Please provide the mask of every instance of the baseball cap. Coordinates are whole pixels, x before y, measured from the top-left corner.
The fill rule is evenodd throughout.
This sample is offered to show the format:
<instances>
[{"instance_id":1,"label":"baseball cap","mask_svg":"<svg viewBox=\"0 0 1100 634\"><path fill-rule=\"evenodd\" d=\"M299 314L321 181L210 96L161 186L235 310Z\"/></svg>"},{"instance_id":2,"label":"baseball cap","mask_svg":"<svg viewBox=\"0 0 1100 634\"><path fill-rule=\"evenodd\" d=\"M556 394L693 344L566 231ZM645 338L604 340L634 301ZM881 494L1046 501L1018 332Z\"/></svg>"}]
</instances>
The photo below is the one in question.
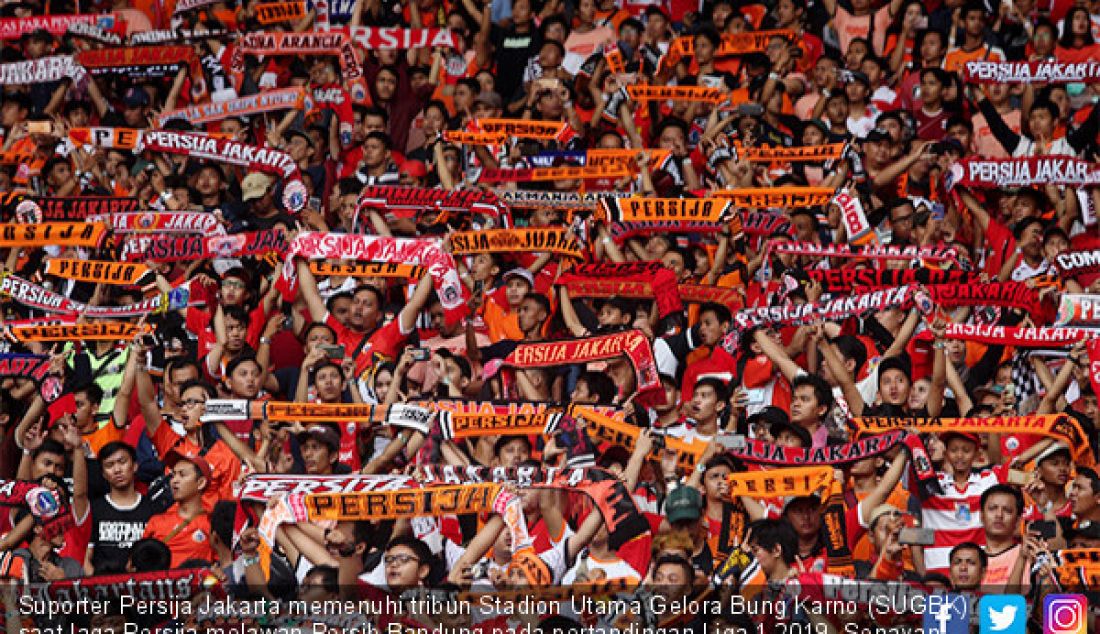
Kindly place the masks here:
<instances>
[{"instance_id":1,"label":"baseball cap","mask_svg":"<svg viewBox=\"0 0 1100 634\"><path fill-rule=\"evenodd\" d=\"M1040 453L1036 460L1037 465L1046 459L1054 457L1058 455L1064 455L1068 458L1071 458L1071 453L1069 447L1062 443L1056 442L1048 446L1044 451Z\"/></svg>"},{"instance_id":2,"label":"baseball cap","mask_svg":"<svg viewBox=\"0 0 1100 634\"><path fill-rule=\"evenodd\" d=\"M869 519L868 527L873 529L878 519L884 516L891 515L900 515L901 511L895 506L888 504L883 504L874 508Z\"/></svg>"},{"instance_id":3,"label":"baseball cap","mask_svg":"<svg viewBox=\"0 0 1100 634\"><path fill-rule=\"evenodd\" d=\"M972 432L965 432L950 430L940 434L940 440L946 444L952 437L959 437L972 442L977 445L981 444L978 435Z\"/></svg>"},{"instance_id":4,"label":"baseball cap","mask_svg":"<svg viewBox=\"0 0 1100 634\"><path fill-rule=\"evenodd\" d=\"M400 170L402 174L415 178L421 178L427 176L428 171L424 162L413 159L405 161L402 165Z\"/></svg>"},{"instance_id":5,"label":"baseball cap","mask_svg":"<svg viewBox=\"0 0 1100 634\"><path fill-rule=\"evenodd\" d=\"M507 282L509 279L518 277L528 282L531 288L534 288L534 278L530 271L524 268L514 268L505 273L502 277L503 282Z\"/></svg>"},{"instance_id":6,"label":"baseball cap","mask_svg":"<svg viewBox=\"0 0 1100 634\"><path fill-rule=\"evenodd\" d=\"M286 136L287 140L296 136L304 139L308 146L314 147L314 142L312 137L305 131L299 128L292 128L286 132Z\"/></svg>"},{"instance_id":7,"label":"baseball cap","mask_svg":"<svg viewBox=\"0 0 1100 634\"><path fill-rule=\"evenodd\" d=\"M489 91L483 91L477 95L473 101L474 105L480 104L484 104L492 108L502 108L502 99L500 95L495 92Z\"/></svg>"},{"instance_id":8,"label":"baseball cap","mask_svg":"<svg viewBox=\"0 0 1100 634\"><path fill-rule=\"evenodd\" d=\"M165 457L164 464L169 468L173 468L179 461L186 461L194 465L198 471L207 481L208 487L212 479L213 470L210 464L201 456L188 456L177 450L172 450Z\"/></svg>"},{"instance_id":9,"label":"baseball cap","mask_svg":"<svg viewBox=\"0 0 1100 634\"><path fill-rule=\"evenodd\" d=\"M886 141L891 141L892 137L884 130L879 128L874 128L860 140L865 143L881 142Z\"/></svg>"},{"instance_id":10,"label":"baseball cap","mask_svg":"<svg viewBox=\"0 0 1100 634\"><path fill-rule=\"evenodd\" d=\"M665 510L669 523L688 520L697 520L701 517L702 507L702 494L692 486L683 485L678 487L670 493L667 499Z\"/></svg>"},{"instance_id":11,"label":"baseball cap","mask_svg":"<svg viewBox=\"0 0 1100 634\"><path fill-rule=\"evenodd\" d=\"M300 444L311 438L327 446L333 452L338 451L340 446L340 433L330 425L325 424L311 425L306 431L299 434L297 438Z\"/></svg>"},{"instance_id":12,"label":"baseball cap","mask_svg":"<svg viewBox=\"0 0 1100 634\"><path fill-rule=\"evenodd\" d=\"M850 81L857 81L864 84L866 86L870 87L870 80L868 76L864 73L860 71L851 71L850 76Z\"/></svg>"},{"instance_id":13,"label":"baseball cap","mask_svg":"<svg viewBox=\"0 0 1100 634\"><path fill-rule=\"evenodd\" d=\"M247 175L241 183L242 197L242 201L247 201L260 198L265 194L273 182L273 179L268 175L258 172L252 172Z\"/></svg>"},{"instance_id":14,"label":"baseball cap","mask_svg":"<svg viewBox=\"0 0 1100 634\"><path fill-rule=\"evenodd\" d=\"M60 419L66 415L72 414L73 416L77 411L77 407L74 394L67 393L49 405L48 409L49 423L51 427Z\"/></svg>"},{"instance_id":15,"label":"baseball cap","mask_svg":"<svg viewBox=\"0 0 1100 634\"><path fill-rule=\"evenodd\" d=\"M125 105L130 108L137 108L144 107L149 105L149 97L147 92L138 86L132 86L126 92L123 100Z\"/></svg>"},{"instance_id":16,"label":"baseball cap","mask_svg":"<svg viewBox=\"0 0 1100 634\"><path fill-rule=\"evenodd\" d=\"M781 433L788 432L798 437L801 441L804 448L810 448L813 443L812 437L808 431L802 426L785 421L778 421L772 423L769 429L769 432L773 439L777 438Z\"/></svg>"}]
</instances>

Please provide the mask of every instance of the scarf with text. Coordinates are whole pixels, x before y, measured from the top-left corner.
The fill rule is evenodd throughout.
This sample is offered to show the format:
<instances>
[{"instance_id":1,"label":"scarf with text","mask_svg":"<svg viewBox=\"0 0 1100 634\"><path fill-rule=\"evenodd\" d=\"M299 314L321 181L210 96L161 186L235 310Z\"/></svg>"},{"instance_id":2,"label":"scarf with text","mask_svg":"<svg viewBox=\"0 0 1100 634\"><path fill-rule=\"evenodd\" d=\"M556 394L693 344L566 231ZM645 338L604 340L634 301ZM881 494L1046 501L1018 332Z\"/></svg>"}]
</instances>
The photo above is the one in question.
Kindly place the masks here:
<instances>
[{"instance_id":1,"label":"scarf with text","mask_svg":"<svg viewBox=\"0 0 1100 634\"><path fill-rule=\"evenodd\" d=\"M698 102L712 104L718 104L726 98L727 93L723 93L720 89L703 86L685 85L681 86L633 85L626 87L627 94L633 101L642 103L652 101Z\"/></svg>"},{"instance_id":2,"label":"scarf with text","mask_svg":"<svg viewBox=\"0 0 1100 634\"><path fill-rule=\"evenodd\" d=\"M594 297L605 298L617 296L638 299L656 299L659 317L663 318L671 314L682 311L683 305L678 292L677 279L673 272L659 263L649 262L620 263L603 262L579 265L560 275L556 283L565 287L572 297Z\"/></svg>"},{"instance_id":3,"label":"scarf with text","mask_svg":"<svg viewBox=\"0 0 1100 634\"><path fill-rule=\"evenodd\" d=\"M418 48L445 48L454 49L458 48L454 33L450 29L434 28L367 27L351 27L350 32L351 38L365 50L392 49L408 50Z\"/></svg>"},{"instance_id":4,"label":"scarf with text","mask_svg":"<svg viewBox=\"0 0 1100 634\"><path fill-rule=\"evenodd\" d=\"M847 238L849 243L855 246L860 246L871 243L877 243L877 237L872 226L865 215L862 203L858 196L852 196L848 191L839 191L831 202L838 207Z\"/></svg>"},{"instance_id":5,"label":"scarf with text","mask_svg":"<svg viewBox=\"0 0 1100 634\"><path fill-rule=\"evenodd\" d=\"M107 227L101 223L71 222L47 222L36 224L0 224L0 248L10 248L39 247L53 245L76 247L99 248L107 234Z\"/></svg>"},{"instance_id":6,"label":"scarf with text","mask_svg":"<svg viewBox=\"0 0 1100 634\"><path fill-rule=\"evenodd\" d=\"M1088 326L1100 325L1100 295L1066 293L1061 295L1059 304L1054 322L1055 326L1063 326L1069 324Z\"/></svg>"},{"instance_id":7,"label":"scarf with text","mask_svg":"<svg viewBox=\"0 0 1100 634\"><path fill-rule=\"evenodd\" d=\"M770 30L735 33L723 33L721 44L715 53L716 57L738 56L753 53L764 53L771 39L777 37L793 42L797 38L793 30ZM682 57L690 57L694 55L694 36L682 36L676 38L669 46L666 63L674 63Z\"/></svg>"},{"instance_id":8,"label":"scarf with text","mask_svg":"<svg viewBox=\"0 0 1100 634\"><path fill-rule=\"evenodd\" d=\"M221 40L234 39L240 34L236 32L223 29L196 30L192 29L164 29L158 30L154 29L130 34L128 38L130 46L173 43L178 42L191 42L208 39L217 39Z\"/></svg>"},{"instance_id":9,"label":"scarf with text","mask_svg":"<svg viewBox=\"0 0 1100 634\"><path fill-rule=\"evenodd\" d=\"M267 2L255 5L255 17L260 24L267 25L283 22L295 21L304 18L307 14L306 7L306 3L302 1L292 1L290 2Z\"/></svg>"},{"instance_id":10,"label":"scarf with text","mask_svg":"<svg viewBox=\"0 0 1100 634\"><path fill-rule=\"evenodd\" d=\"M86 73L83 67L70 55L57 55L32 60L0 64L0 85L36 84L59 81L63 79L71 79L75 82L80 81Z\"/></svg>"},{"instance_id":11,"label":"scarf with text","mask_svg":"<svg viewBox=\"0 0 1100 634\"><path fill-rule=\"evenodd\" d=\"M729 190L718 190L710 193L711 197L729 200L736 208L801 208L822 206L828 204L832 199L835 192L832 188L821 187L783 186L779 187L744 188Z\"/></svg>"},{"instance_id":12,"label":"scarf with text","mask_svg":"<svg viewBox=\"0 0 1100 634\"><path fill-rule=\"evenodd\" d=\"M76 301L9 273L0 277L0 295L7 296L28 307L49 312L76 313L93 318L124 318L163 313L169 310L177 310L190 305L190 291L185 285L126 306L92 306Z\"/></svg>"},{"instance_id":13,"label":"scarf with text","mask_svg":"<svg viewBox=\"0 0 1100 634\"><path fill-rule=\"evenodd\" d=\"M673 198L623 198L623 199L603 199L597 215L614 223L653 222L683 222L721 224L729 221L735 214L730 203L726 200Z\"/></svg>"},{"instance_id":14,"label":"scarf with text","mask_svg":"<svg viewBox=\"0 0 1100 634\"><path fill-rule=\"evenodd\" d=\"M807 466L782 468L763 471L753 471L727 474L728 498L731 502L742 496L752 498L794 497L808 496L820 492L827 487L833 478L833 468L826 466Z\"/></svg>"},{"instance_id":15,"label":"scarf with text","mask_svg":"<svg viewBox=\"0 0 1100 634\"><path fill-rule=\"evenodd\" d=\"M3 219L12 219L16 207L23 201L32 201L41 210L41 218L46 221L74 221L83 220L90 216L101 214L111 214L138 211L142 204L139 199L126 197L29 197L24 194L2 194L0 198L2 202Z\"/></svg>"},{"instance_id":16,"label":"scarf with text","mask_svg":"<svg viewBox=\"0 0 1100 634\"><path fill-rule=\"evenodd\" d=\"M349 36L344 32L282 32L266 31L248 33L239 39L231 57L229 73L239 93L243 79L246 56L307 56L332 55L338 58L343 79L352 84L352 92L354 100L361 101L366 98L366 86L362 83L363 73L360 63Z\"/></svg>"},{"instance_id":17,"label":"scarf with text","mask_svg":"<svg viewBox=\"0 0 1100 634\"><path fill-rule=\"evenodd\" d=\"M1063 83L1093 83L1100 82L1100 62L1094 61L1079 62L1045 61L1021 61L1001 62L980 60L966 62L964 66L964 81L983 84L1024 83L1054 84Z\"/></svg>"},{"instance_id":18,"label":"scarf with text","mask_svg":"<svg viewBox=\"0 0 1100 634\"><path fill-rule=\"evenodd\" d=\"M582 338L519 344L513 352L501 363L485 366L489 377L501 367L516 368L541 368L608 360L624 356L634 369L636 380L636 402L647 407L664 404L665 395L659 379L651 343L639 329Z\"/></svg>"},{"instance_id":19,"label":"scarf with text","mask_svg":"<svg viewBox=\"0 0 1100 634\"><path fill-rule=\"evenodd\" d=\"M309 268L314 275L362 278L412 279L417 280L423 277L426 271L423 267L404 264L381 262L360 262L336 263L325 261L309 261Z\"/></svg>"},{"instance_id":20,"label":"scarf with text","mask_svg":"<svg viewBox=\"0 0 1100 634\"><path fill-rule=\"evenodd\" d=\"M380 211L399 219L414 218L421 220L430 220L435 223L443 222L452 215L480 213L485 213L495 217L504 217L506 227L510 222L507 206L503 204L494 192L479 189L449 190L444 189L394 186L368 186L361 190L357 204L357 215L362 214L364 210L372 209Z\"/></svg>"},{"instance_id":21,"label":"scarf with text","mask_svg":"<svg viewBox=\"0 0 1100 634\"><path fill-rule=\"evenodd\" d=\"M239 420L265 420L273 422L300 422L307 425L327 422L356 423L368 426L382 424L413 429L427 434L434 414L428 409L406 404L396 404L388 406L358 403L302 403L275 401L259 401L239 399L212 399L207 401L201 418L202 422L219 422Z\"/></svg>"},{"instance_id":22,"label":"scarf with text","mask_svg":"<svg viewBox=\"0 0 1100 634\"><path fill-rule=\"evenodd\" d=\"M678 291L681 301L688 304L717 303L730 308L732 312L742 309L744 305L744 297L739 289L697 284L679 284Z\"/></svg>"},{"instance_id":23,"label":"scarf with text","mask_svg":"<svg viewBox=\"0 0 1100 634\"><path fill-rule=\"evenodd\" d=\"M950 339L976 342L986 345L998 345L1027 348L1060 348L1069 346L1081 340L1099 338L1100 334L1092 330L1077 328L1047 327L1018 327L987 324L952 324L947 324L945 336Z\"/></svg>"},{"instance_id":24,"label":"scarf with text","mask_svg":"<svg viewBox=\"0 0 1100 634\"><path fill-rule=\"evenodd\" d=\"M636 426L614 418L589 407L575 406L569 411L578 422L583 421L583 430L591 437L601 442L622 446L632 452L641 429ZM675 437L665 436L663 440L664 448L675 454L677 463L682 468L692 470L697 466L706 448L706 443L702 442L687 443ZM655 446L648 457L659 460L663 451Z\"/></svg>"},{"instance_id":25,"label":"scarf with text","mask_svg":"<svg viewBox=\"0 0 1100 634\"><path fill-rule=\"evenodd\" d=\"M557 181L570 180L615 179L630 177L634 173L630 167L622 164L608 164L593 166L572 166L521 168L506 169L496 168L485 168L480 172L479 180L486 183L517 182Z\"/></svg>"},{"instance_id":26,"label":"scarf with text","mask_svg":"<svg viewBox=\"0 0 1100 634\"><path fill-rule=\"evenodd\" d=\"M560 160L588 167L599 167L617 165L623 165L628 167L634 172L639 171L636 161L638 150L630 149L596 149L579 151L549 151L526 157L532 164L542 167L550 167ZM656 149L648 149L650 163L654 165L660 164L667 160L672 150Z\"/></svg>"},{"instance_id":27,"label":"scarf with text","mask_svg":"<svg viewBox=\"0 0 1100 634\"><path fill-rule=\"evenodd\" d=\"M1074 247L1078 250L1064 252L1057 255L1054 262L1057 270L1063 277L1094 276L1100 273L1100 246L1091 241L1085 248Z\"/></svg>"},{"instance_id":28,"label":"scarf with text","mask_svg":"<svg viewBox=\"0 0 1100 634\"><path fill-rule=\"evenodd\" d=\"M471 255L481 253L513 254L518 253L547 252L580 260L585 260L585 254L577 239L562 228L525 228L521 229L499 229L455 232L450 235L451 252L455 255Z\"/></svg>"},{"instance_id":29,"label":"scarf with text","mask_svg":"<svg viewBox=\"0 0 1100 634\"><path fill-rule=\"evenodd\" d=\"M940 434L953 431L958 432L1015 434L1031 434L1055 438L1069 447L1076 459L1086 458L1090 455L1089 441L1076 419L1066 414L1035 415L980 418L940 418L862 417L853 418L852 422L859 434L877 434L899 429L907 429Z\"/></svg>"},{"instance_id":30,"label":"scarf with text","mask_svg":"<svg viewBox=\"0 0 1100 634\"><path fill-rule=\"evenodd\" d=\"M633 195L625 192L604 192L594 193L549 191L543 190L493 190L500 200L512 208L528 209L547 208L571 211L585 210L595 211L604 198L625 198Z\"/></svg>"},{"instance_id":31,"label":"scarf with text","mask_svg":"<svg viewBox=\"0 0 1100 634\"><path fill-rule=\"evenodd\" d=\"M961 186L976 188L1003 189L1038 185L1060 185L1074 187L1085 187L1100 184L1100 170L1095 163L1068 156L1032 156L1016 158L998 159L979 157L966 157L955 163L946 179L950 187Z\"/></svg>"},{"instance_id":32,"label":"scarf with text","mask_svg":"<svg viewBox=\"0 0 1100 634\"><path fill-rule=\"evenodd\" d=\"M769 236L775 234L791 235L790 219L786 215L761 212L750 212L742 215L742 231L746 234L754 236Z\"/></svg>"},{"instance_id":33,"label":"scarf with text","mask_svg":"<svg viewBox=\"0 0 1100 634\"><path fill-rule=\"evenodd\" d=\"M936 304L942 307L949 308L964 306L994 306L1006 308L1019 308L1033 315L1040 315L1042 311L1038 288L1032 287L1022 282L994 282L979 284L931 284L925 287Z\"/></svg>"},{"instance_id":34,"label":"scarf with text","mask_svg":"<svg viewBox=\"0 0 1100 634\"><path fill-rule=\"evenodd\" d=\"M423 516L433 516L460 515L492 511L496 497L503 489L502 485L490 483L453 486L415 487L392 490L351 493L321 493L305 495L304 502L310 520L363 521L394 519L406 519Z\"/></svg>"},{"instance_id":35,"label":"scarf with text","mask_svg":"<svg viewBox=\"0 0 1100 634\"><path fill-rule=\"evenodd\" d=\"M61 396L63 389L63 377L50 374L50 357L42 355L3 353L0 357L0 378L7 379L30 379L38 388L38 392L47 403L51 403ZM4 487L0 486L0 497L6 493ZM7 329L14 326L5 325L5 335Z\"/></svg>"},{"instance_id":36,"label":"scarf with text","mask_svg":"<svg viewBox=\"0 0 1100 634\"><path fill-rule=\"evenodd\" d=\"M540 140L555 140L561 143L565 143L577 134L567 122L541 121L518 119L484 118L474 120L474 126L477 131L493 134L503 134L510 138L516 138Z\"/></svg>"},{"instance_id":37,"label":"scarf with text","mask_svg":"<svg viewBox=\"0 0 1100 634\"><path fill-rule=\"evenodd\" d=\"M121 285L132 285L137 283L151 271L144 264L57 258L52 258L47 261L47 266L45 274L79 281Z\"/></svg>"},{"instance_id":38,"label":"scarf with text","mask_svg":"<svg viewBox=\"0 0 1100 634\"><path fill-rule=\"evenodd\" d=\"M202 77L201 67L192 47L184 45L176 46L135 46L115 48L105 48L80 51L76 57L77 61L94 75L114 74L131 77L152 78L169 76L177 72L181 65L189 66L193 77Z\"/></svg>"},{"instance_id":39,"label":"scarf with text","mask_svg":"<svg viewBox=\"0 0 1100 634\"><path fill-rule=\"evenodd\" d=\"M943 262L952 262L957 264L957 252L951 247L920 247L910 246L902 247L891 245L868 245L861 247L845 244L818 245L806 242L784 242L775 245L768 253L785 254L816 257L885 260L919 260L930 263Z\"/></svg>"},{"instance_id":40,"label":"scarf with text","mask_svg":"<svg viewBox=\"0 0 1100 634\"><path fill-rule=\"evenodd\" d=\"M442 436L445 440L458 440L475 437L503 435L542 435L547 428L553 428L563 414L559 412L548 412L524 414L498 414L486 415L479 413L457 413L445 411L439 413L438 417Z\"/></svg>"},{"instance_id":41,"label":"scarf with text","mask_svg":"<svg viewBox=\"0 0 1100 634\"><path fill-rule=\"evenodd\" d=\"M19 342L65 342L82 340L87 341L131 341L140 334L147 334L153 331L151 323L141 325L123 322L99 321L94 323L54 324L40 324L6 325L3 331L6 337Z\"/></svg>"},{"instance_id":42,"label":"scarf with text","mask_svg":"<svg viewBox=\"0 0 1100 634\"><path fill-rule=\"evenodd\" d=\"M110 46L121 46L123 43L123 38L119 33L106 30L95 24L86 22L74 22L67 27L66 34L81 38L90 40Z\"/></svg>"},{"instance_id":43,"label":"scarf with text","mask_svg":"<svg viewBox=\"0 0 1100 634\"><path fill-rule=\"evenodd\" d=\"M841 143L816 146L794 146L790 147L774 146L763 146L746 148L740 147L736 148L738 156L751 162L823 162L828 160L840 158L847 144Z\"/></svg>"},{"instance_id":44,"label":"scarf with text","mask_svg":"<svg viewBox=\"0 0 1100 634\"><path fill-rule=\"evenodd\" d=\"M530 467L496 468L475 466L465 467L453 465L423 465L423 481L430 485L456 485L467 486L491 483L502 485L512 485L523 488L539 488L575 491L589 496L603 518L609 534L610 546L615 549L647 531L648 524L637 508L629 492L617 477L605 470L593 467L581 468L534 468Z\"/></svg>"},{"instance_id":45,"label":"scarf with text","mask_svg":"<svg viewBox=\"0 0 1100 634\"><path fill-rule=\"evenodd\" d=\"M201 125L217 122L232 117L248 117L259 114L285 109L308 110L312 109L312 100L307 90L303 87L292 87L261 92L256 94L218 102L205 103L171 111L158 115L158 123L161 127L171 120L183 120L195 125Z\"/></svg>"},{"instance_id":46,"label":"scarf with text","mask_svg":"<svg viewBox=\"0 0 1100 634\"><path fill-rule=\"evenodd\" d=\"M418 486L417 480L413 477L401 475L303 475L251 474L246 477L237 493L240 500L264 503L285 496L306 496L314 494L351 493L404 489Z\"/></svg>"},{"instance_id":47,"label":"scarf with text","mask_svg":"<svg viewBox=\"0 0 1100 634\"><path fill-rule=\"evenodd\" d=\"M876 289L917 284L950 284L954 285L975 283L979 281L978 274L964 271L922 268L904 269L843 268L826 270L814 269L806 271L810 278L820 282L826 293L849 293L856 289Z\"/></svg>"},{"instance_id":48,"label":"scarf with text","mask_svg":"<svg viewBox=\"0 0 1100 634\"><path fill-rule=\"evenodd\" d=\"M64 35L71 25L78 23L95 24L108 29L116 28L117 21L115 15L111 13L104 14L79 14L30 16L18 18L12 17L0 18L0 40L7 40L18 39L39 30L44 30L55 36Z\"/></svg>"},{"instance_id":49,"label":"scarf with text","mask_svg":"<svg viewBox=\"0 0 1100 634\"><path fill-rule=\"evenodd\" d=\"M99 214L88 216L88 222L101 222L108 226L114 234L131 234L140 233L149 234L184 233L203 234L207 236L224 235L225 231L216 214L205 212L172 212L143 211L111 214Z\"/></svg>"},{"instance_id":50,"label":"scarf with text","mask_svg":"<svg viewBox=\"0 0 1100 634\"><path fill-rule=\"evenodd\" d=\"M117 602L123 595L133 599L133 604L137 609L148 602L157 601L155 609L146 604L145 610L168 610L161 602L170 603L185 602L194 599L202 592L213 591L217 594L225 592L216 578L206 567L174 570L160 570L149 572L100 575L42 583L27 584L22 590L36 601L55 600L74 607L82 600Z\"/></svg>"},{"instance_id":51,"label":"scarf with text","mask_svg":"<svg viewBox=\"0 0 1100 634\"><path fill-rule=\"evenodd\" d=\"M444 140L453 143L464 145L503 145L509 142L510 137L503 133L497 132L485 132L458 130L445 130L443 133Z\"/></svg>"},{"instance_id":52,"label":"scarf with text","mask_svg":"<svg viewBox=\"0 0 1100 634\"><path fill-rule=\"evenodd\" d=\"M752 328L774 324L786 326L804 325L821 321L841 321L870 312L877 312L908 305L913 299L913 287L888 288L857 295L838 297L825 302L797 304L746 309L735 314L730 330L723 340L723 346L732 354L736 352L741 335Z\"/></svg>"},{"instance_id":53,"label":"scarf with text","mask_svg":"<svg viewBox=\"0 0 1100 634\"><path fill-rule=\"evenodd\" d=\"M305 206L306 192L297 163L284 151L266 147L261 147L223 138L218 138L192 133L163 130L149 130L142 133L139 150L187 155L194 159L207 159L239 166L273 175L284 180L283 204L292 211L297 211Z\"/></svg>"},{"instance_id":54,"label":"scarf with text","mask_svg":"<svg viewBox=\"0 0 1100 634\"><path fill-rule=\"evenodd\" d=\"M297 293L296 258L392 262L423 267L432 278L434 287L445 312L445 319L448 324L455 324L468 313L468 292L459 277L453 257L443 249L438 241L427 239L414 239L317 232L302 232L297 235L286 254L281 276L276 284L286 301L292 301Z\"/></svg>"},{"instance_id":55,"label":"scarf with text","mask_svg":"<svg viewBox=\"0 0 1100 634\"><path fill-rule=\"evenodd\" d=\"M261 256L271 253L284 253L287 247L285 235L281 229L277 229L220 236L205 236L191 235L187 236L159 235L151 239L144 237L129 237L122 245L122 259L128 261L176 262L226 258Z\"/></svg>"}]
</instances>

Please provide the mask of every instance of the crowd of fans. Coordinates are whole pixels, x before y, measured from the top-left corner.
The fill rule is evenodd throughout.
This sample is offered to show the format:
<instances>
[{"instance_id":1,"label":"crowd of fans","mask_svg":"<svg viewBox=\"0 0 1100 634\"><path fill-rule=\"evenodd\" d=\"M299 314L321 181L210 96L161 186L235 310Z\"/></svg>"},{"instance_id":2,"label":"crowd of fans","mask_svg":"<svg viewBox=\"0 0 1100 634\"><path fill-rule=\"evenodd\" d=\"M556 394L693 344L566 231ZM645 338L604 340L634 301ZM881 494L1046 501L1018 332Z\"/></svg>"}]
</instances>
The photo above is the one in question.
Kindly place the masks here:
<instances>
[{"instance_id":1,"label":"crowd of fans","mask_svg":"<svg viewBox=\"0 0 1100 634\"><path fill-rule=\"evenodd\" d=\"M0 203L3 213L3 315L8 359L39 359L43 373L6 373L0 386L0 479L38 484L53 493L0 508L0 571L24 584L207 569L230 599L315 600L418 596L416 589L499 596L518 589L551 599L554 614L483 609L430 616L396 608L362 615L380 627L391 621L503 631L538 626L565 632L598 622L608 632L633 624L728 627L804 620L835 628L864 617L731 611L729 596L780 604L832 576L970 594L1016 592L1034 599L1066 587L1067 554L1100 547L1100 477L1095 469L1097 404L1090 333L1076 330L1046 346L970 337L963 325L1028 329L1090 320L1087 308L1065 317L1059 303L1097 289L1100 268L1068 270L1059 255L1092 252L1100 187L1037 182L1019 188L979 186L957 176L968 160L1067 157L1095 167L1100 144L1100 72L1074 82L976 81L968 63L1100 61L1100 4L1095 0L772 0L529 0L181 1L23 0L0 5ZM429 490L443 466L581 469L586 486L527 486L509 470L488 509L424 517L329 517L299 508L315 480L362 492L403 483ZM829 475L818 489L762 496L742 489L737 478L808 466L751 460L744 450L844 450L869 437L863 422L888 418L908 440L861 458L811 462ZM213 402L378 405L372 422L271 415L214 416ZM516 351L640 332L642 355L523 364ZM286 152L286 169L162 148L150 129ZM734 200L721 218L635 221L615 213L626 196L658 199ZM563 415L547 432L446 434L445 412L480 411L508 426L520 411ZM328 257L301 245L318 234L364 236L414 246L419 256ZM607 618L552 591L613 582L619 596L648 596L649 607ZM789 320L795 309L910 283L917 299ZM580 256L526 242L463 251L454 235L500 231L567 238ZM28 224L104 221L114 234L97 245L33 238ZM148 272L124 283L50 268L65 260L136 263ZM5 595L8 627L83 619L107 629L129 618L113 611L84 617L21 614L11 585ZM1003 289L1014 282L1035 301L954 302L928 285ZM260 46L244 38L277 32L341 36L351 49L311 44ZM646 520L630 530L611 522L602 477L628 491L625 514ZM114 324L125 336L41 336L83 324ZM266 499L241 494L262 477L301 487ZM1081 434L1020 433L1016 417L1057 422ZM405 275L352 273L357 260L422 267ZM403 403L433 414L423 428L394 421ZM735 197L742 189L793 195L755 207ZM230 240L229 245L180 251L181 235ZM234 236L278 235L273 248L247 250ZM612 440L592 427L608 417L630 431ZM494 207L445 203L480 189ZM161 302L146 311L101 312L155 298ZM794 196L812 186L828 196L808 206ZM543 168L574 168L561 180L543 180ZM646 98L639 87L691 87ZM400 208L398 187L424 203ZM681 607L655 616L656 596ZM287 88L297 101L262 105ZM848 257L877 247L883 258Z\"/></svg>"}]
</instances>

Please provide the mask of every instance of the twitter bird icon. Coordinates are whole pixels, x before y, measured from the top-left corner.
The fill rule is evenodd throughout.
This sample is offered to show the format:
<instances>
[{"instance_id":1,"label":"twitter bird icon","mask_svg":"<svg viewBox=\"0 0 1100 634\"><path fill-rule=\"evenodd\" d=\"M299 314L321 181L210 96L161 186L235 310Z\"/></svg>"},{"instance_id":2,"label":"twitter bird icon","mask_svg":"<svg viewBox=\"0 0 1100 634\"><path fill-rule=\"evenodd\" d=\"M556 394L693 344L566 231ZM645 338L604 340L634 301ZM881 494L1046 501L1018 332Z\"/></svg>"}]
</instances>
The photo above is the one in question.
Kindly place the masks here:
<instances>
[{"instance_id":1,"label":"twitter bird icon","mask_svg":"<svg viewBox=\"0 0 1100 634\"><path fill-rule=\"evenodd\" d=\"M979 607L979 615L980 634L1027 634L1027 606L1024 597L1020 595L986 595L980 598Z\"/></svg>"}]
</instances>

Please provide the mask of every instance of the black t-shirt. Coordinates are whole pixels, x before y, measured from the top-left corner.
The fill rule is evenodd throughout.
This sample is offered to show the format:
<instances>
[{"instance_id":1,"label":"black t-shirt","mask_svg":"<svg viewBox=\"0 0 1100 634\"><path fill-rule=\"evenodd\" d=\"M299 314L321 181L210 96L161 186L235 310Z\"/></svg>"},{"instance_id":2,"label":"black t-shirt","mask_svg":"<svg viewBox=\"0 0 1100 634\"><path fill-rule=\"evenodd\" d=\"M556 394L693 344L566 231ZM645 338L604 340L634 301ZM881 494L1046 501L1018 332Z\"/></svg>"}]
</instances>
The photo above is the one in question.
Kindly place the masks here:
<instances>
[{"instance_id":1,"label":"black t-shirt","mask_svg":"<svg viewBox=\"0 0 1100 634\"><path fill-rule=\"evenodd\" d=\"M141 539L144 533L146 524L153 514L153 509L148 497L140 496L138 502L131 507L118 507L106 495L91 501L92 530L90 543L94 545L91 560L97 574L123 572L133 543Z\"/></svg>"},{"instance_id":2,"label":"black t-shirt","mask_svg":"<svg viewBox=\"0 0 1100 634\"><path fill-rule=\"evenodd\" d=\"M542 45L540 33L533 26L525 33L518 33L514 26L504 29L493 25L490 36L495 49L497 92L502 96L504 103L510 103L522 85L523 73L531 57L538 54Z\"/></svg>"}]
</instances>

